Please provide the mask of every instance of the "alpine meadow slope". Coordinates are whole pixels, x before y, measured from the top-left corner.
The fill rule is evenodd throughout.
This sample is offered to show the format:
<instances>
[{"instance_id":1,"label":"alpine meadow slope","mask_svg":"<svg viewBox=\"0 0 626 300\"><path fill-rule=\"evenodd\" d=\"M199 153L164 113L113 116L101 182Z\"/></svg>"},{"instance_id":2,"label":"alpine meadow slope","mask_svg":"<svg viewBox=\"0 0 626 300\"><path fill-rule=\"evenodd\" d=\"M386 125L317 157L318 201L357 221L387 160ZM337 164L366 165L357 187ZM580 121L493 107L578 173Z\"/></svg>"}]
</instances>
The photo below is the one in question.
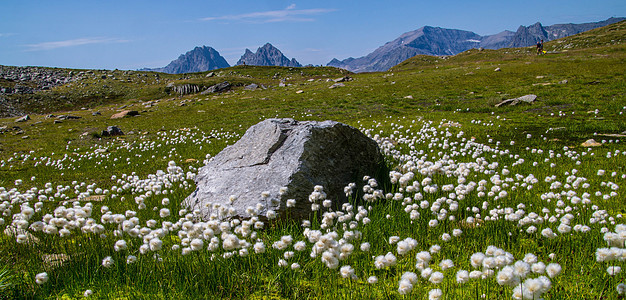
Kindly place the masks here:
<instances>
[{"instance_id":1,"label":"alpine meadow slope","mask_svg":"<svg viewBox=\"0 0 626 300\"><path fill-rule=\"evenodd\" d=\"M537 55L534 48L471 49L452 56L417 55L383 72L355 73L332 67L268 67L244 65L184 75L137 71L52 69L48 71L69 81L43 90L41 80L2 79L0 87L29 86L33 93L12 93L1 96L31 118L17 123L18 115L0 120L0 298L145 298L168 299L211 298L252 299L266 298L377 299L429 298L434 299L562 299L574 294L577 299L622 299L625 291L624 190L626 185L625 134L626 95L623 63L626 59L626 22L621 22L545 43L545 55ZM343 122L357 128L379 144L389 170L358 179L365 186L357 191L346 185L349 203L331 211L334 199L323 186L315 186L307 199L292 199L316 209L303 223L254 214L257 208L249 208L249 218L200 221L198 213L181 204L193 191L198 170L226 147L235 143L250 126L270 118ZM228 81L233 87L220 93L178 93L179 87L192 91ZM535 102L496 107L503 100L536 94ZM126 135L105 138L101 131L117 125ZM36 69L3 67L16 74L46 73ZM137 116L115 119L110 117L126 109L138 112ZM227 205L213 208L224 215L232 208Z\"/></svg>"}]
</instances>

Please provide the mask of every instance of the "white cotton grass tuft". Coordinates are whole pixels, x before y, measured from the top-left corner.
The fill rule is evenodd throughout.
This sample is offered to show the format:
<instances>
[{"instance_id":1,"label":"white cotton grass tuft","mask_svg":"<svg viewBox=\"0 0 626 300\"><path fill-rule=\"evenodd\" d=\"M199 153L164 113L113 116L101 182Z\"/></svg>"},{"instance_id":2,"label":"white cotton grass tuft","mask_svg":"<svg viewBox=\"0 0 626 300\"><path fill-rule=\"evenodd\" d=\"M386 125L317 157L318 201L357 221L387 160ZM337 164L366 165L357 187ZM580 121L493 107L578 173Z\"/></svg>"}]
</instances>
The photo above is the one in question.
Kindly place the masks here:
<instances>
[{"instance_id":1,"label":"white cotton grass tuft","mask_svg":"<svg viewBox=\"0 0 626 300\"><path fill-rule=\"evenodd\" d=\"M47 273L45 272L41 272L43 273L38 273L35 277L35 281L38 285L42 285L48 282L49 278Z\"/></svg>"},{"instance_id":2,"label":"white cotton grass tuft","mask_svg":"<svg viewBox=\"0 0 626 300\"><path fill-rule=\"evenodd\" d=\"M437 300L441 298L443 294L442 290L440 289L431 289L428 294L428 299L431 300Z\"/></svg>"},{"instance_id":3,"label":"white cotton grass tuft","mask_svg":"<svg viewBox=\"0 0 626 300\"><path fill-rule=\"evenodd\" d=\"M102 266L106 268L110 268L114 263L114 261L112 257L110 256L106 256L102 261Z\"/></svg>"},{"instance_id":4,"label":"white cotton grass tuft","mask_svg":"<svg viewBox=\"0 0 626 300\"><path fill-rule=\"evenodd\" d=\"M546 272L550 278L553 278L559 275L562 269L560 265L556 263L550 263L546 268Z\"/></svg>"}]
</instances>

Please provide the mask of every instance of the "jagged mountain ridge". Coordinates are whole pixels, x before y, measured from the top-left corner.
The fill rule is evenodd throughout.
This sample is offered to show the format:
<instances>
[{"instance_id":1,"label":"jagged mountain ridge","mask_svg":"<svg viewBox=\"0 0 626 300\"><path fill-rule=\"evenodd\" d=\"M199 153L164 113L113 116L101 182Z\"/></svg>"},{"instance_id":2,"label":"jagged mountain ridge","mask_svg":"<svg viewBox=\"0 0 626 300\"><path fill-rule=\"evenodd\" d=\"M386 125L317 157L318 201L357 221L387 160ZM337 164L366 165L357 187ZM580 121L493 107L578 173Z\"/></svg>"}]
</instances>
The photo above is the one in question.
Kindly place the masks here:
<instances>
[{"instance_id":1,"label":"jagged mountain ridge","mask_svg":"<svg viewBox=\"0 0 626 300\"><path fill-rule=\"evenodd\" d=\"M186 53L181 55L166 66L162 68L146 69L141 69L141 71L151 71L162 72L172 74L176 74L208 71L217 69L230 67L227 61L220 55L218 51L211 47L205 46L200 47L196 47L192 50Z\"/></svg>"},{"instance_id":2,"label":"jagged mountain ridge","mask_svg":"<svg viewBox=\"0 0 626 300\"><path fill-rule=\"evenodd\" d=\"M481 36L470 31L425 26L414 31L405 33L396 39L385 44L366 56L355 58L350 57L344 60L333 59L327 65L341 68L356 72L364 72L385 71L403 61L418 54L431 55L454 55L473 48L499 49L509 47L522 47L534 45L539 40L548 41L568 36L596 28L612 24L626 19L626 18L610 18L604 21L579 24L558 24L544 27L539 22L529 26L520 26L516 32L504 31L493 35Z\"/></svg>"},{"instance_id":3,"label":"jagged mountain ridge","mask_svg":"<svg viewBox=\"0 0 626 300\"><path fill-rule=\"evenodd\" d=\"M293 58L290 60L279 50L270 43L267 43L263 46L258 48L256 52L254 53L247 48L244 53L239 60L236 65L244 65L267 66L301 67L302 65Z\"/></svg>"}]
</instances>

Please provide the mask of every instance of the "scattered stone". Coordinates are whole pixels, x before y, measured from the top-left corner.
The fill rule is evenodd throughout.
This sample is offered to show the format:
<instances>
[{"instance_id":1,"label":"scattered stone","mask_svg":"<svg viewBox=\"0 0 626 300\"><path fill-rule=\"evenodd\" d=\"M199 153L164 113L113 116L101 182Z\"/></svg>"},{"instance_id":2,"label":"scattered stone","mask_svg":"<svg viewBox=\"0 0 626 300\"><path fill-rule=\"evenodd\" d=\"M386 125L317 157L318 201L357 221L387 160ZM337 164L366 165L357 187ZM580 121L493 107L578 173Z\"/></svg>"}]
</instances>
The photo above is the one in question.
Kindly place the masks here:
<instances>
[{"instance_id":1,"label":"scattered stone","mask_svg":"<svg viewBox=\"0 0 626 300\"><path fill-rule=\"evenodd\" d=\"M102 114L98 111L94 112L93 111L92 116L98 116Z\"/></svg>"},{"instance_id":2,"label":"scattered stone","mask_svg":"<svg viewBox=\"0 0 626 300\"><path fill-rule=\"evenodd\" d=\"M339 78L332 80L337 83L340 82L345 82L352 81L353 79L353 78L349 76L346 76Z\"/></svg>"},{"instance_id":3,"label":"scattered stone","mask_svg":"<svg viewBox=\"0 0 626 300\"><path fill-rule=\"evenodd\" d=\"M295 92L297 93L295 94L300 94L304 92L303 90L299 90Z\"/></svg>"},{"instance_id":4,"label":"scattered stone","mask_svg":"<svg viewBox=\"0 0 626 300\"><path fill-rule=\"evenodd\" d=\"M224 82L211 86L201 93L203 95L211 93L220 93L226 91L230 89L232 85L229 82L225 81Z\"/></svg>"},{"instance_id":5,"label":"scattered stone","mask_svg":"<svg viewBox=\"0 0 626 300\"><path fill-rule=\"evenodd\" d=\"M15 122L25 122L31 119L29 115L25 115L15 120Z\"/></svg>"},{"instance_id":6,"label":"scattered stone","mask_svg":"<svg viewBox=\"0 0 626 300\"><path fill-rule=\"evenodd\" d=\"M215 75L215 73L213 72L210 72L204 77L208 78L216 76Z\"/></svg>"},{"instance_id":7,"label":"scattered stone","mask_svg":"<svg viewBox=\"0 0 626 300\"><path fill-rule=\"evenodd\" d=\"M256 90L259 86L256 84L253 83L244 87L244 90L252 91Z\"/></svg>"},{"instance_id":8,"label":"scattered stone","mask_svg":"<svg viewBox=\"0 0 626 300\"><path fill-rule=\"evenodd\" d=\"M603 144L599 143L593 139L590 139L581 144L581 146L586 147L597 147L602 145Z\"/></svg>"},{"instance_id":9,"label":"scattered stone","mask_svg":"<svg viewBox=\"0 0 626 300\"><path fill-rule=\"evenodd\" d=\"M111 116L111 119L118 119L126 117L138 116L139 114L139 112L138 111L130 110L124 110L124 111L117 113Z\"/></svg>"},{"instance_id":10,"label":"scattered stone","mask_svg":"<svg viewBox=\"0 0 626 300\"><path fill-rule=\"evenodd\" d=\"M107 129L102 131L101 135L102 137L119 136L124 135L124 134L121 130L121 129L116 126L108 126Z\"/></svg>"},{"instance_id":11,"label":"scattered stone","mask_svg":"<svg viewBox=\"0 0 626 300\"><path fill-rule=\"evenodd\" d=\"M183 206L193 210L199 208L202 219L208 220L212 214L224 218L212 204L220 204L234 209L234 217L250 217L246 211L247 207L256 207L259 203L263 205L259 212L263 219L268 210L274 210L279 217L287 215L296 219L307 218L311 211L311 204L308 197L313 192L316 185L321 185L328 198L332 200L335 207L339 207L347 200L344 189L349 183L361 184L363 176L376 174L384 161L377 144L358 130L350 126L332 121L307 121L301 122L290 119L267 119L249 128L241 139L233 145L227 147L213 158L208 164L200 169L196 179L197 189L183 201ZM286 199L296 199L295 207L287 209ZM280 196L279 190L285 186L288 190ZM269 195L264 199L260 196L264 191ZM231 206L229 200L232 195L235 199ZM355 188L356 193L363 186Z\"/></svg>"},{"instance_id":12,"label":"scattered stone","mask_svg":"<svg viewBox=\"0 0 626 300\"><path fill-rule=\"evenodd\" d=\"M536 76L536 79L542 79L546 76L539 75L541 76Z\"/></svg>"},{"instance_id":13,"label":"scattered stone","mask_svg":"<svg viewBox=\"0 0 626 300\"><path fill-rule=\"evenodd\" d=\"M27 139L30 137L28 136L22 136L22 139Z\"/></svg>"},{"instance_id":14,"label":"scattered stone","mask_svg":"<svg viewBox=\"0 0 626 300\"><path fill-rule=\"evenodd\" d=\"M197 162L197 160L192 158L188 158L190 159L186 159L185 162L186 163L193 163Z\"/></svg>"},{"instance_id":15,"label":"scattered stone","mask_svg":"<svg viewBox=\"0 0 626 300\"><path fill-rule=\"evenodd\" d=\"M508 99L504 100L499 103L495 105L495 107L499 107L506 104L513 106L516 105L521 102L531 103L535 101L537 98L537 96L533 94L528 94L530 95L526 95L516 98Z\"/></svg>"},{"instance_id":16,"label":"scattered stone","mask_svg":"<svg viewBox=\"0 0 626 300\"><path fill-rule=\"evenodd\" d=\"M532 84L532 86L545 86L552 85L552 83L536 83Z\"/></svg>"},{"instance_id":17,"label":"scattered stone","mask_svg":"<svg viewBox=\"0 0 626 300\"><path fill-rule=\"evenodd\" d=\"M52 118L56 118L56 116L52 114L48 114L50 115L46 115L45 118L48 119Z\"/></svg>"},{"instance_id":18,"label":"scattered stone","mask_svg":"<svg viewBox=\"0 0 626 300\"><path fill-rule=\"evenodd\" d=\"M336 83L332 85L328 88L332 89L340 87L344 87L346 85L342 83Z\"/></svg>"},{"instance_id":19,"label":"scattered stone","mask_svg":"<svg viewBox=\"0 0 626 300\"><path fill-rule=\"evenodd\" d=\"M493 70L496 72L502 71L501 70L498 66L497 68Z\"/></svg>"},{"instance_id":20,"label":"scattered stone","mask_svg":"<svg viewBox=\"0 0 626 300\"><path fill-rule=\"evenodd\" d=\"M566 79L559 81L558 84L567 84L568 82L568 80Z\"/></svg>"},{"instance_id":21,"label":"scattered stone","mask_svg":"<svg viewBox=\"0 0 626 300\"><path fill-rule=\"evenodd\" d=\"M75 119L79 119L82 117L78 116L65 115L61 115L56 118L59 120L66 120Z\"/></svg>"},{"instance_id":22,"label":"scattered stone","mask_svg":"<svg viewBox=\"0 0 626 300\"><path fill-rule=\"evenodd\" d=\"M53 123L55 124L57 124L64 123L60 120L54 120Z\"/></svg>"},{"instance_id":23,"label":"scattered stone","mask_svg":"<svg viewBox=\"0 0 626 300\"><path fill-rule=\"evenodd\" d=\"M409 96L405 96L404 99L413 99L413 96L411 95L407 95Z\"/></svg>"}]
</instances>

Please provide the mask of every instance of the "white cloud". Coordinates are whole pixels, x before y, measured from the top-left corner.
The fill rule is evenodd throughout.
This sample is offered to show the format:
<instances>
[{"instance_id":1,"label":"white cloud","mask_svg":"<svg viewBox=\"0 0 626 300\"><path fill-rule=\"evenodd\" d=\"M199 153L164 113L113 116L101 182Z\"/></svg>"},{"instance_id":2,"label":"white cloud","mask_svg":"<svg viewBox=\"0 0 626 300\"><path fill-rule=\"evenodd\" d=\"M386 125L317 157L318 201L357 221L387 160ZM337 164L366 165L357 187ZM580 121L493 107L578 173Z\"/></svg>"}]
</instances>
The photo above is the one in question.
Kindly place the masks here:
<instances>
[{"instance_id":1,"label":"white cloud","mask_svg":"<svg viewBox=\"0 0 626 300\"><path fill-rule=\"evenodd\" d=\"M26 50L31 51L50 50L59 48L72 47L91 44L101 44L120 43L129 42L129 40L114 38L94 37L89 38L84 38L61 41L46 42L33 44L29 44L25 45L28 49Z\"/></svg>"},{"instance_id":2,"label":"white cloud","mask_svg":"<svg viewBox=\"0 0 626 300\"><path fill-rule=\"evenodd\" d=\"M265 23L284 22L288 21L295 22L302 22L315 21L310 16L337 11L334 9L326 9L322 8L310 9L296 9L296 4L292 4L281 10L265 11L242 14L202 18L201 21L213 21L217 20L236 21L255 23Z\"/></svg>"},{"instance_id":3,"label":"white cloud","mask_svg":"<svg viewBox=\"0 0 626 300\"><path fill-rule=\"evenodd\" d=\"M14 33L0 33L0 37L7 37L17 35Z\"/></svg>"}]
</instances>

